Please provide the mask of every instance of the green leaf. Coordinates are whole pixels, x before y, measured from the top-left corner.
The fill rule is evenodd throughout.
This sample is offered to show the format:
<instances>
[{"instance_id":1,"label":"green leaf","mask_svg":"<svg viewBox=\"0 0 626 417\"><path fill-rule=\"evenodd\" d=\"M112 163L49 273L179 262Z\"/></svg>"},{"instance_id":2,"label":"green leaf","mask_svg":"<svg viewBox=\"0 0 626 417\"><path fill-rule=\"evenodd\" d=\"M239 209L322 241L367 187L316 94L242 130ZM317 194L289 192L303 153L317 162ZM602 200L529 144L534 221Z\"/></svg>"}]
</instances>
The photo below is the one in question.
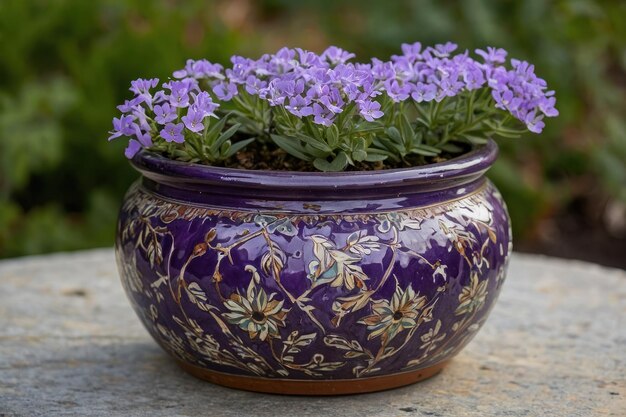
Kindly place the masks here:
<instances>
[{"instance_id":1,"label":"green leaf","mask_svg":"<svg viewBox=\"0 0 626 417\"><path fill-rule=\"evenodd\" d=\"M368 162L374 162L386 160L389 157L386 155L369 153L365 159L364 160Z\"/></svg>"},{"instance_id":2,"label":"green leaf","mask_svg":"<svg viewBox=\"0 0 626 417\"><path fill-rule=\"evenodd\" d=\"M300 144L298 139L294 138L288 138L280 135L272 134L271 137L274 142L278 146L285 151L290 154L300 159L307 161L311 161L313 158L309 155L307 155L305 150Z\"/></svg>"},{"instance_id":3,"label":"green leaf","mask_svg":"<svg viewBox=\"0 0 626 417\"><path fill-rule=\"evenodd\" d=\"M421 145L416 145L415 148L419 148L424 150L427 151L438 153L441 153L441 149L436 147L423 144L419 144Z\"/></svg>"},{"instance_id":4,"label":"green leaf","mask_svg":"<svg viewBox=\"0 0 626 417\"><path fill-rule=\"evenodd\" d=\"M441 150L452 153L461 153L463 150L464 149L456 145L449 143L448 143L441 146L440 147Z\"/></svg>"},{"instance_id":5,"label":"green leaf","mask_svg":"<svg viewBox=\"0 0 626 417\"><path fill-rule=\"evenodd\" d=\"M348 161L348 157L345 152L340 152L334 159L332 162L328 162L327 160L319 158L313 161L314 166L318 169L325 172L335 172L344 170L347 165Z\"/></svg>"},{"instance_id":6,"label":"green leaf","mask_svg":"<svg viewBox=\"0 0 626 417\"><path fill-rule=\"evenodd\" d=\"M309 154L310 155L315 158L320 158L325 159L330 155L332 154L332 151L328 150L322 150L313 146L309 143L305 143L303 148L305 153Z\"/></svg>"},{"instance_id":7,"label":"green leaf","mask_svg":"<svg viewBox=\"0 0 626 417\"><path fill-rule=\"evenodd\" d=\"M318 140L314 138L309 138L310 140L304 142L308 145L323 152L328 153L332 152L334 150L328 144L320 140Z\"/></svg>"},{"instance_id":8,"label":"green leaf","mask_svg":"<svg viewBox=\"0 0 626 417\"><path fill-rule=\"evenodd\" d=\"M411 153L413 153L426 156L435 156L442 152L438 149L430 146L424 145L417 145L411 148Z\"/></svg>"},{"instance_id":9,"label":"green leaf","mask_svg":"<svg viewBox=\"0 0 626 417\"><path fill-rule=\"evenodd\" d=\"M327 129L327 133L326 138L328 144L332 149L336 148L339 143L339 131L336 125L333 124Z\"/></svg>"},{"instance_id":10,"label":"green leaf","mask_svg":"<svg viewBox=\"0 0 626 417\"><path fill-rule=\"evenodd\" d=\"M488 141L488 139L484 137L466 134L465 134L461 136L461 137L469 141L471 144L478 145L486 144Z\"/></svg>"},{"instance_id":11,"label":"green leaf","mask_svg":"<svg viewBox=\"0 0 626 417\"><path fill-rule=\"evenodd\" d=\"M399 143L402 143L402 137L400 131L395 127L393 126L388 128L385 132L389 138Z\"/></svg>"},{"instance_id":12,"label":"green leaf","mask_svg":"<svg viewBox=\"0 0 626 417\"><path fill-rule=\"evenodd\" d=\"M208 143L210 145L216 140L220 132L223 130L227 120L229 116L229 114L228 114L223 117L215 124L211 127L210 127L205 136Z\"/></svg>"},{"instance_id":13,"label":"green leaf","mask_svg":"<svg viewBox=\"0 0 626 417\"><path fill-rule=\"evenodd\" d=\"M237 132L241 125L241 124L237 123L232 126L227 130L221 134L217 140L212 144L210 148L212 153L215 153L222 145L224 143L229 139Z\"/></svg>"},{"instance_id":14,"label":"green leaf","mask_svg":"<svg viewBox=\"0 0 626 417\"><path fill-rule=\"evenodd\" d=\"M225 158L228 158L232 156L242 149L250 143L254 141L257 138L251 138L249 139L243 140L233 143L227 151L225 155L224 154Z\"/></svg>"},{"instance_id":15,"label":"green leaf","mask_svg":"<svg viewBox=\"0 0 626 417\"><path fill-rule=\"evenodd\" d=\"M362 150L359 149L352 152L352 158L357 161L362 161L366 159L368 155L366 151Z\"/></svg>"},{"instance_id":16,"label":"green leaf","mask_svg":"<svg viewBox=\"0 0 626 417\"><path fill-rule=\"evenodd\" d=\"M412 126L406 114L403 114L400 118L400 130L402 135L402 139L404 143L407 148L411 146L413 141L414 135L414 131Z\"/></svg>"}]
</instances>

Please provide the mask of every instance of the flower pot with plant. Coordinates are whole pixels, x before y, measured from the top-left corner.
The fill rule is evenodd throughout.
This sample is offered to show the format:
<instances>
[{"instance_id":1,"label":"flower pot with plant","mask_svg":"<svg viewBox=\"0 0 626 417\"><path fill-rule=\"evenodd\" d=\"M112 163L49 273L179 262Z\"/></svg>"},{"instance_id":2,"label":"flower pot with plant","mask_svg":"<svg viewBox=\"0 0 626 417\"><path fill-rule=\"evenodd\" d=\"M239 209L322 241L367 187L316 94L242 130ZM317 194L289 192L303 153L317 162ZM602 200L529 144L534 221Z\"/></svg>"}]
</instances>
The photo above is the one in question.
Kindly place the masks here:
<instances>
[{"instance_id":1,"label":"flower pot with plant","mask_svg":"<svg viewBox=\"0 0 626 417\"><path fill-rule=\"evenodd\" d=\"M556 116L554 95L526 61L509 60L502 49L476 50L477 59L450 43L422 49L419 43L402 46L402 54L366 63L352 63L353 54L332 46L320 55L299 49L284 49L256 60L234 55L231 67L193 59L162 84L156 78L132 81L133 98L122 105L110 138L128 137L126 155L142 177L127 193L120 214L115 247L122 281L133 307L152 336L184 368L198 377L228 386L258 391L294 394L338 394L373 391L404 385L434 375L471 340L488 316L504 280L511 247L510 221L500 194L484 175L498 155L493 137L516 137L527 131L540 133L544 117Z\"/></svg>"}]
</instances>

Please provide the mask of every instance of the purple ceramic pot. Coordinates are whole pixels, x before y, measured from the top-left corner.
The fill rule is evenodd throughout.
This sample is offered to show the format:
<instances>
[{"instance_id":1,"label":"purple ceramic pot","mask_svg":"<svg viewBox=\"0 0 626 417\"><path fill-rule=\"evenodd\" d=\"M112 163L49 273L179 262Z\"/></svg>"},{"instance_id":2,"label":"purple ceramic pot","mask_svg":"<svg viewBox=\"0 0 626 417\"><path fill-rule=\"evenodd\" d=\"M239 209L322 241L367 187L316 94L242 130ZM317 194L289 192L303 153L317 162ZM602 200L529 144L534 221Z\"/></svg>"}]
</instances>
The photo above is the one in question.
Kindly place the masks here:
<instances>
[{"instance_id":1,"label":"purple ceramic pot","mask_svg":"<svg viewBox=\"0 0 626 417\"><path fill-rule=\"evenodd\" d=\"M404 385L434 375L472 339L487 317L497 297L504 278L511 247L509 220L501 195L483 175L498 155L493 141L467 154L443 163L408 169L342 173L310 173L240 170L180 163L147 152L139 153L131 163L143 176L127 193L120 215L115 248L122 281L133 307L154 339L190 373L222 385L258 391L295 394L333 394L374 391Z\"/></svg>"}]
</instances>

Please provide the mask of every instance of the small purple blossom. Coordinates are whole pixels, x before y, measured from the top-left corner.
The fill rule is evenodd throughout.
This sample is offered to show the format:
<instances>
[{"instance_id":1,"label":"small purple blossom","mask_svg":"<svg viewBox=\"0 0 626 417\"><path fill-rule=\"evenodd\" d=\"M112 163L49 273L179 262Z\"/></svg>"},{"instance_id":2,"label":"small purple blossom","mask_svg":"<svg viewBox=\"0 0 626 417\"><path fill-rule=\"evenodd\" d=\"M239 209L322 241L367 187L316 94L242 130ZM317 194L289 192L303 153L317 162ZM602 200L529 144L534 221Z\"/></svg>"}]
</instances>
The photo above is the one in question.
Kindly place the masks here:
<instances>
[{"instance_id":1,"label":"small purple blossom","mask_svg":"<svg viewBox=\"0 0 626 417\"><path fill-rule=\"evenodd\" d=\"M188 82L182 81L171 81L167 84L164 84L164 87L171 90L169 97L169 103L173 106L179 108L186 108L189 104L189 98L190 86Z\"/></svg>"},{"instance_id":2,"label":"small purple blossom","mask_svg":"<svg viewBox=\"0 0 626 417\"><path fill-rule=\"evenodd\" d=\"M322 96L319 100L321 104L323 104L331 113L337 114L342 112L342 107L344 103L339 92L337 90L333 90L330 94Z\"/></svg>"},{"instance_id":3,"label":"small purple blossom","mask_svg":"<svg viewBox=\"0 0 626 417\"><path fill-rule=\"evenodd\" d=\"M416 42L412 44L404 43L400 46L403 53L403 56L411 62L413 62L422 58L421 52L422 46L420 42ZM393 56L392 59L397 60L400 58L397 56Z\"/></svg>"},{"instance_id":4,"label":"small purple blossom","mask_svg":"<svg viewBox=\"0 0 626 417\"><path fill-rule=\"evenodd\" d=\"M558 111L555 107L556 102L556 98L552 96L553 97L544 97L539 100L538 108L545 116L550 117L555 117L559 115Z\"/></svg>"},{"instance_id":5,"label":"small purple blossom","mask_svg":"<svg viewBox=\"0 0 626 417\"><path fill-rule=\"evenodd\" d=\"M434 100L437 93L437 88L435 85L418 82L415 87L414 91L411 93L411 97L418 103L424 102L428 102Z\"/></svg>"},{"instance_id":6,"label":"small purple blossom","mask_svg":"<svg viewBox=\"0 0 626 417\"><path fill-rule=\"evenodd\" d=\"M151 132L149 131L144 132L139 129L137 129L135 133L136 136L138 141L142 146L147 148L152 146L153 144L151 134Z\"/></svg>"},{"instance_id":7,"label":"small purple blossom","mask_svg":"<svg viewBox=\"0 0 626 417\"><path fill-rule=\"evenodd\" d=\"M284 107L289 111L289 112L297 117L301 118L307 116L313 115L313 108L308 104L311 104L300 95L297 95L289 99L289 104Z\"/></svg>"},{"instance_id":8,"label":"small purple blossom","mask_svg":"<svg viewBox=\"0 0 626 417\"><path fill-rule=\"evenodd\" d=\"M530 132L537 133L541 133L545 125L543 121L544 115L536 115L536 111L533 110L526 115L523 120L527 127Z\"/></svg>"},{"instance_id":9,"label":"small purple blossom","mask_svg":"<svg viewBox=\"0 0 626 417\"><path fill-rule=\"evenodd\" d=\"M161 137L168 142L184 143L184 137L182 133L184 128L184 124L182 123L174 124L169 122L160 132Z\"/></svg>"},{"instance_id":10,"label":"small purple blossom","mask_svg":"<svg viewBox=\"0 0 626 417\"><path fill-rule=\"evenodd\" d=\"M437 44L434 48L430 48L430 52L435 56L438 58L445 58L449 57L451 53L455 51L457 49L457 45L451 42L448 42L444 44Z\"/></svg>"},{"instance_id":11,"label":"small purple blossom","mask_svg":"<svg viewBox=\"0 0 626 417\"><path fill-rule=\"evenodd\" d=\"M400 83L396 80L387 80L385 83L385 87L387 95L395 102L399 102L404 101L410 96L411 92L411 87L405 83L404 85Z\"/></svg>"},{"instance_id":12,"label":"small purple blossom","mask_svg":"<svg viewBox=\"0 0 626 417\"><path fill-rule=\"evenodd\" d=\"M166 102L161 105L154 105L155 121L159 124L164 125L174 120L178 117L175 108Z\"/></svg>"},{"instance_id":13,"label":"small purple blossom","mask_svg":"<svg viewBox=\"0 0 626 417\"><path fill-rule=\"evenodd\" d=\"M194 102L193 106L200 112L205 116L211 116L216 117L214 112L219 106L219 104L215 103L207 92L204 91L194 96Z\"/></svg>"},{"instance_id":14,"label":"small purple blossom","mask_svg":"<svg viewBox=\"0 0 626 417\"><path fill-rule=\"evenodd\" d=\"M132 139L129 141L128 145L125 150L125 154L126 158L131 159L136 155L136 154L142 147L140 143L136 140Z\"/></svg>"},{"instance_id":15,"label":"small purple blossom","mask_svg":"<svg viewBox=\"0 0 626 417\"><path fill-rule=\"evenodd\" d=\"M355 57L355 55L335 46L331 46L324 51L321 56L321 59L328 61L332 65L344 64L349 60Z\"/></svg>"},{"instance_id":16,"label":"small purple blossom","mask_svg":"<svg viewBox=\"0 0 626 417\"><path fill-rule=\"evenodd\" d=\"M206 116L203 110L199 109L194 105L191 105L188 110L187 115L181 118L186 128L191 131L196 133L201 131L204 129L204 125L202 122L205 116Z\"/></svg>"},{"instance_id":17,"label":"small purple blossom","mask_svg":"<svg viewBox=\"0 0 626 417\"><path fill-rule=\"evenodd\" d=\"M373 101L366 101L359 103L359 111L365 120L372 122L376 119L380 118L385 114L380 110L381 106L379 102Z\"/></svg>"},{"instance_id":18,"label":"small purple blossom","mask_svg":"<svg viewBox=\"0 0 626 417\"><path fill-rule=\"evenodd\" d=\"M320 104L316 103L313 106L314 123L322 125L327 127L333 124L333 114L327 109L323 107Z\"/></svg>"},{"instance_id":19,"label":"small purple blossom","mask_svg":"<svg viewBox=\"0 0 626 417\"><path fill-rule=\"evenodd\" d=\"M182 78L191 77L197 79L202 79L206 78L210 79L221 80L225 79L223 72L223 66L219 64L214 64L204 59L196 60L188 59L185 68L182 70L176 71L172 74L176 78Z\"/></svg>"},{"instance_id":20,"label":"small purple blossom","mask_svg":"<svg viewBox=\"0 0 626 417\"><path fill-rule=\"evenodd\" d=\"M259 95L260 91L267 86L267 82L260 79L255 76L251 75L246 78L245 86L246 92L252 95Z\"/></svg>"},{"instance_id":21,"label":"small purple blossom","mask_svg":"<svg viewBox=\"0 0 626 417\"><path fill-rule=\"evenodd\" d=\"M147 107L152 107L153 98L150 92L151 89L156 87L159 81L158 78L148 79L141 79L141 78L131 82L130 91L136 94L136 98L142 98L144 102L149 106Z\"/></svg>"},{"instance_id":22,"label":"small purple blossom","mask_svg":"<svg viewBox=\"0 0 626 417\"><path fill-rule=\"evenodd\" d=\"M501 48L487 47L487 51L482 50L480 49L476 49L475 52L483 58L485 62L489 64L504 63L506 59L507 53L504 49Z\"/></svg>"},{"instance_id":23,"label":"small purple blossom","mask_svg":"<svg viewBox=\"0 0 626 417\"><path fill-rule=\"evenodd\" d=\"M125 113L130 113L135 109L142 103L144 102L145 98L141 96L137 96L130 100L125 100L124 104L120 105L117 106L117 108L120 112Z\"/></svg>"},{"instance_id":24,"label":"small purple blossom","mask_svg":"<svg viewBox=\"0 0 626 417\"><path fill-rule=\"evenodd\" d=\"M121 136L129 136L133 135L138 127L134 121L136 117L129 115L123 115L119 118L113 118L113 130L109 132L110 134L108 139L109 141Z\"/></svg>"},{"instance_id":25,"label":"small purple blossom","mask_svg":"<svg viewBox=\"0 0 626 417\"><path fill-rule=\"evenodd\" d=\"M158 84L158 78L148 79L143 79L139 78L131 82L131 86L129 90L137 95L150 94L149 90L156 87Z\"/></svg>"},{"instance_id":26,"label":"small purple blossom","mask_svg":"<svg viewBox=\"0 0 626 417\"><path fill-rule=\"evenodd\" d=\"M232 83L223 82L219 83L213 87L213 91L219 100L226 101L230 101L234 96L238 94L237 84Z\"/></svg>"}]
</instances>

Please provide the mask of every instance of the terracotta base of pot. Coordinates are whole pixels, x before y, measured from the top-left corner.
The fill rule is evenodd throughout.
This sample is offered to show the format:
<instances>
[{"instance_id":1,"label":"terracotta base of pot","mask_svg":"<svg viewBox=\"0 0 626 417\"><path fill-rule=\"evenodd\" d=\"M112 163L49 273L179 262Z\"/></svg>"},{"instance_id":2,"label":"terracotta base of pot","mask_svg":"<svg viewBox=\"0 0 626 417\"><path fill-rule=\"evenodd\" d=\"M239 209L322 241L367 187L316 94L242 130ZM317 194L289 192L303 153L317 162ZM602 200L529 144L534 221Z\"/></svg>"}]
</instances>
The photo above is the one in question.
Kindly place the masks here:
<instances>
[{"instance_id":1,"label":"terracotta base of pot","mask_svg":"<svg viewBox=\"0 0 626 417\"><path fill-rule=\"evenodd\" d=\"M355 379L329 380L295 380L272 378L254 377L235 375L209 370L177 360L178 365L195 377L223 386L250 391L278 394L297 395L335 395L365 393L390 389L407 385L430 378L441 371L448 361L444 361L432 366L418 370L388 375Z\"/></svg>"}]
</instances>

